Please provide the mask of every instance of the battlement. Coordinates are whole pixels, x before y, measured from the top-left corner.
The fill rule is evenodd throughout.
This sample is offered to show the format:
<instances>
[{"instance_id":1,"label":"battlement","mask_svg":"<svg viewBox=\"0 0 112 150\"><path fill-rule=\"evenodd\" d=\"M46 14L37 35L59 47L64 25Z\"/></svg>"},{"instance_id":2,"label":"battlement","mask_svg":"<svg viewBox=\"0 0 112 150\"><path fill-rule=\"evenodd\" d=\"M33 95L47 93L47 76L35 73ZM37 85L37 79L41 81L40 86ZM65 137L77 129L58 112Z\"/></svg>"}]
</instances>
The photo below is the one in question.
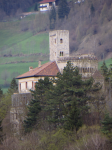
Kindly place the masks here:
<instances>
[{"instance_id":1,"label":"battlement","mask_svg":"<svg viewBox=\"0 0 112 150\"><path fill-rule=\"evenodd\" d=\"M57 61L69 61L82 60L94 60L98 61L96 57L89 57L91 56L85 57L87 56L83 57L82 56L78 57L62 57L57 59Z\"/></svg>"}]
</instances>

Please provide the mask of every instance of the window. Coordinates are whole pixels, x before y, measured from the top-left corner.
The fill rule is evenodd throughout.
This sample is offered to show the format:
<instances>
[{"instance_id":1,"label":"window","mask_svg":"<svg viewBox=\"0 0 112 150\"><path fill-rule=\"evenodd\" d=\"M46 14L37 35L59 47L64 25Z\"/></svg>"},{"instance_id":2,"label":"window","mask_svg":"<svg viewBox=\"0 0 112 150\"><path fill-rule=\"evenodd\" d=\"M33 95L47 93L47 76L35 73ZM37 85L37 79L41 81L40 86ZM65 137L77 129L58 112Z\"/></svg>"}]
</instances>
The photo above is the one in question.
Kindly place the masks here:
<instances>
[{"instance_id":1,"label":"window","mask_svg":"<svg viewBox=\"0 0 112 150\"><path fill-rule=\"evenodd\" d=\"M20 92L21 90L21 84L20 82L19 86Z\"/></svg>"},{"instance_id":2,"label":"window","mask_svg":"<svg viewBox=\"0 0 112 150\"><path fill-rule=\"evenodd\" d=\"M49 2L49 6L52 6L52 2Z\"/></svg>"},{"instance_id":3,"label":"window","mask_svg":"<svg viewBox=\"0 0 112 150\"><path fill-rule=\"evenodd\" d=\"M63 39L60 39L60 43L63 43Z\"/></svg>"},{"instance_id":4,"label":"window","mask_svg":"<svg viewBox=\"0 0 112 150\"><path fill-rule=\"evenodd\" d=\"M60 56L63 56L63 52L60 51Z\"/></svg>"},{"instance_id":5,"label":"window","mask_svg":"<svg viewBox=\"0 0 112 150\"><path fill-rule=\"evenodd\" d=\"M55 42L56 44L56 40L55 38Z\"/></svg>"},{"instance_id":6,"label":"window","mask_svg":"<svg viewBox=\"0 0 112 150\"><path fill-rule=\"evenodd\" d=\"M55 55L56 57L56 53L55 51Z\"/></svg>"},{"instance_id":7,"label":"window","mask_svg":"<svg viewBox=\"0 0 112 150\"><path fill-rule=\"evenodd\" d=\"M27 88L27 81L26 83L26 90Z\"/></svg>"},{"instance_id":8,"label":"window","mask_svg":"<svg viewBox=\"0 0 112 150\"><path fill-rule=\"evenodd\" d=\"M33 88L33 80L32 82L32 90Z\"/></svg>"}]
</instances>

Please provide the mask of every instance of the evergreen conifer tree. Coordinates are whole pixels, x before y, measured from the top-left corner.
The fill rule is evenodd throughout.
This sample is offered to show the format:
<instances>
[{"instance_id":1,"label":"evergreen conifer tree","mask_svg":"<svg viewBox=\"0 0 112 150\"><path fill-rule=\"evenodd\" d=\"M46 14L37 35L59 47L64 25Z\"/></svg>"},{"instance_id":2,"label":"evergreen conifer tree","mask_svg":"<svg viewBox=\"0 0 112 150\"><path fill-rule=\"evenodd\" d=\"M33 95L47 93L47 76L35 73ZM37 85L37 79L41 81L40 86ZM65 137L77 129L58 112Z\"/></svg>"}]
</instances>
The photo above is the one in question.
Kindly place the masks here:
<instances>
[{"instance_id":1,"label":"evergreen conifer tree","mask_svg":"<svg viewBox=\"0 0 112 150\"><path fill-rule=\"evenodd\" d=\"M39 117L39 113L43 110L46 104L46 100L45 93L52 87L52 83L49 79L48 77L45 77L43 81L42 79L38 80L38 81L35 86L35 90L33 91L32 89L31 91L33 98L30 103L28 107L28 111L29 109L26 120L24 120L24 126L23 124L25 131L25 132L29 132L33 129L36 124Z\"/></svg>"},{"instance_id":2,"label":"evergreen conifer tree","mask_svg":"<svg viewBox=\"0 0 112 150\"><path fill-rule=\"evenodd\" d=\"M91 15L94 16L95 10L95 9L93 5L94 4L91 4L90 11L91 11Z\"/></svg>"},{"instance_id":3,"label":"evergreen conifer tree","mask_svg":"<svg viewBox=\"0 0 112 150\"><path fill-rule=\"evenodd\" d=\"M92 79L86 81L82 81L82 78L77 67L75 69L69 61L63 71L63 74L58 74L56 80L56 85L52 91L50 91L48 101L47 107L49 107L50 112L51 116L49 116L48 120L53 123L56 125L54 126L61 126L67 129L73 130L75 127L76 131L77 131L82 124L82 116L88 111L87 100L88 100L87 93L91 87L92 85Z\"/></svg>"},{"instance_id":4,"label":"evergreen conifer tree","mask_svg":"<svg viewBox=\"0 0 112 150\"><path fill-rule=\"evenodd\" d=\"M59 2L58 11L58 15L59 19L61 19L65 18L65 15L67 18L70 10L70 8L68 6L67 0L60 0Z\"/></svg>"},{"instance_id":5,"label":"evergreen conifer tree","mask_svg":"<svg viewBox=\"0 0 112 150\"><path fill-rule=\"evenodd\" d=\"M3 135L4 137L3 133L2 120L0 120L0 144L3 139Z\"/></svg>"},{"instance_id":6,"label":"evergreen conifer tree","mask_svg":"<svg viewBox=\"0 0 112 150\"><path fill-rule=\"evenodd\" d=\"M36 2L34 9L34 11L38 11L38 4Z\"/></svg>"},{"instance_id":7,"label":"evergreen conifer tree","mask_svg":"<svg viewBox=\"0 0 112 150\"><path fill-rule=\"evenodd\" d=\"M106 77L108 73L108 69L104 60L103 63L101 67L101 71L104 77Z\"/></svg>"},{"instance_id":8,"label":"evergreen conifer tree","mask_svg":"<svg viewBox=\"0 0 112 150\"><path fill-rule=\"evenodd\" d=\"M17 92L18 86L18 85L15 78L13 78L11 82L10 86L8 90L8 93L12 93Z\"/></svg>"},{"instance_id":9,"label":"evergreen conifer tree","mask_svg":"<svg viewBox=\"0 0 112 150\"><path fill-rule=\"evenodd\" d=\"M50 29L54 29L55 28L56 18L56 10L54 5L53 5L50 11L49 17L50 23Z\"/></svg>"},{"instance_id":10,"label":"evergreen conifer tree","mask_svg":"<svg viewBox=\"0 0 112 150\"><path fill-rule=\"evenodd\" d=\"M0 89L0 98L2 98L3 94L3 92L1 88Z\"/></svg>"},{"instance_id":11,"label":"evergreen conifer tree","mask_svg":"<svg viewBox=\"0 0 112 150\"><path fill-rule=\"evenodd\" d=\"M102 122L102 131L104 134L108 134L108 133L112 132L112 117L109 116L109 113L106 113L103 121Z\"/></svg>"}]
</instances>

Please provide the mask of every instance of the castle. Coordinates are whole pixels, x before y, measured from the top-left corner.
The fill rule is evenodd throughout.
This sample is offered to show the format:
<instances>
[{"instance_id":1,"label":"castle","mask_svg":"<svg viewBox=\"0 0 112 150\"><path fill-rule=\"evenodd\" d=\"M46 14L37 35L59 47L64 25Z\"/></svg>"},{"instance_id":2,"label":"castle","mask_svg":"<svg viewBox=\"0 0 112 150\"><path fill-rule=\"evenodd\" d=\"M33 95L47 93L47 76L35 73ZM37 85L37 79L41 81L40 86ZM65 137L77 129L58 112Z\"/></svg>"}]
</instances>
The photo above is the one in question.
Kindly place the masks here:
<instances>
[{"instance_id":1,"label":"castle","mask_svg":"<svg viewBox=\"0 0 112 150\"><path fill-rule=\"evenodd\" d=\"M67 30L57 30L53 31L50 31L49 34L49 44L50 56L50 60L48 63L41 65L40 61L39 64L39 66L37 68L29 67L29 71L15 78L18 79L18 95L17 93L12 95L12 107L10 113L10 120L13 125L13 128L17 130L18 129L20 128L21 120L23 120L24 116L22 115L24 111L22 107L29 103L30 99L31 101L31 96L30 89L35 89L35 83L38 82L39 79L43 79L46 75L47 76L50 78L54 77L56 76L58 72L63 72L63 70L67 63L67 61L71 61L73 64L73 65L78 67L79 68L79 72L82 76L83 79L86 79L91 77L92 76L96 82L98 81L102 83L103 86L104 84L104 79L103 77L98 70L98 61L94 54L81 54L74 56L70 56L69 45L69 31Z\"/></svg>"}]
</instances>

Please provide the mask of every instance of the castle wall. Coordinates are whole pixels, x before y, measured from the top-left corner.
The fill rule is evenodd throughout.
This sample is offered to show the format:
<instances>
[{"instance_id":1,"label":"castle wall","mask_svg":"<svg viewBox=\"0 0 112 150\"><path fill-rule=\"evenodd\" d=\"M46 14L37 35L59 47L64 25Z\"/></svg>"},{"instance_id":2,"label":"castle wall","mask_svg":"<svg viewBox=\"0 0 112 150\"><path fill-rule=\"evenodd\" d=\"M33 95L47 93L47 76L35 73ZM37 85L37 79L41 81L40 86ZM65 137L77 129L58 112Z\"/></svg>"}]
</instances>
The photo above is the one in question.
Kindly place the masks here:
<instances>
[{"instance_id":1,"label":"castle wall","mask_svg":"<svg viewBox=\"0 0 112 150\"><path fill-rule=\"evenodd\" d=\"M26 104L27 106L30 101L31 101L32 97L31 93L21 93L17 94L13 94L12 97L12 106L10 112L10 122L12 126L12 130L17 133L19 133L19 129L21 128L21 125L26 115Z\"/></svg>"},{"instance_id":2,"label":"castle wall","mask_svg":"<svg viewBox=\"0 0 112 150\"><path fill-rule=\"evenodd\" d=\"M61 72L63 71L64 67L66 67L67 61L69 61L69 59L75 68L77 66L79 69L79 73L82 74L83 77L90 77L97 69L98 71L98 61L95 59L96 60L92 59L91 60L87 58L79 59L76 60L76 58L70 57L69 58L65 58L57 61L57 64Z\"/></svg>"}]
</instances>

